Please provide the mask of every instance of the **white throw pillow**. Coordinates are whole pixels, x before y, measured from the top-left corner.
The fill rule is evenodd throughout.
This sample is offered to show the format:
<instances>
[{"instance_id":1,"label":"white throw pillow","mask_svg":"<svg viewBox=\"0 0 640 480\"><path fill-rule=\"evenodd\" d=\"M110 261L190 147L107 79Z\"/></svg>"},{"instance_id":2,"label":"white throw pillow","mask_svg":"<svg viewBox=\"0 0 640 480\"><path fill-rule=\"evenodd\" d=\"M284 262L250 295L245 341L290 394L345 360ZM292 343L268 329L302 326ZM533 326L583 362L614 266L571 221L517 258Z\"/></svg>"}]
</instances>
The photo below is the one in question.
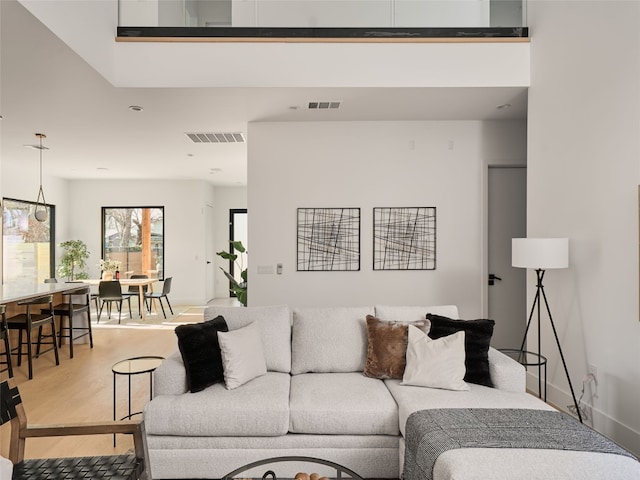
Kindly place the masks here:
<instances>
[{"instance_id":1,"label":"white throw pillow","mask_svg":"<svg viewBox=\"0 0 640 480\"><path fill-rule=\"evenodd\" d=\"M218 332L218 336L222 359L225 383L227 390L235 389L251 380L267 373L265 358L262 345L259 325L254 322L242 328L227 332Z\"/></svg>"},{"instance_id":2,"label":"white throw pillow","mask_svg":"<svg viewBox=\"0 0 640 480\"><path fill-rule=\"evenodd\" d=\"M461 391L470 389L469 385L463 381L466 372L465 365L465 332L463 331L434 340L413 325L408 325L408 342L406 356L406 366L401 384Z\"/></svg>"}]
</instances>

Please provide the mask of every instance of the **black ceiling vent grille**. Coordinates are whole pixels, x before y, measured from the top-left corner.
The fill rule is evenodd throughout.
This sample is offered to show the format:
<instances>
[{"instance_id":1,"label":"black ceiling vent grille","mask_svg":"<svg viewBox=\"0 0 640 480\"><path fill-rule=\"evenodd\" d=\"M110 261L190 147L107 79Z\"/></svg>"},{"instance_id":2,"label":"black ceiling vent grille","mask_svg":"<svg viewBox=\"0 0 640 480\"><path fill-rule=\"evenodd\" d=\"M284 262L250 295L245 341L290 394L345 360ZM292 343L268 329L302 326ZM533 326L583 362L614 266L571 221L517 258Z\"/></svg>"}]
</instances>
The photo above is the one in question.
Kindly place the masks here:
<instances>
[{"instance_id":1,"label":"black ceiling vent grille","mask_svg":"<svg viewBox=\"0 0 640 480\"><path fill-rule=\"evenodd\" d=\"M339 109L342 101L314 101L308 103L308 109L317 110L322 110Z\"/></svg>"},{"instance_id":2,"label":"black ceiling vent grille","mask_svg":"<svg viewBox=\"0 0 640 480\"><path fill-rule=\"evenodd\" d=\"M210 133L185 133L194 143L246 143L246 141L243 133L239 132L214 132Z\"/></svg>"}]
</instances>

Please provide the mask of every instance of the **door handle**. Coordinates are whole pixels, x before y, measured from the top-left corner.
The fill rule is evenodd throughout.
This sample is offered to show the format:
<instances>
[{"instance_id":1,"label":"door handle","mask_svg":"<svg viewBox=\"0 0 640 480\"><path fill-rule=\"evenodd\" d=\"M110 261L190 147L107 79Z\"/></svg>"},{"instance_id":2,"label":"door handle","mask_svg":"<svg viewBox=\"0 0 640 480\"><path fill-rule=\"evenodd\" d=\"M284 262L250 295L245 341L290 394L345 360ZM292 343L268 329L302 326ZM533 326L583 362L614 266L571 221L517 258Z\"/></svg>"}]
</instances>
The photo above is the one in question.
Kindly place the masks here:
<instances>
[{"instance_id":1,"label":"door handle","mask_svg":"<svg viewBox=\"0 0 640 480\"><path fill-rule=\"evenodd\" d=\"M488 282L489 286L493 286L494 285L496 280L500 281L503 279L493 274L489 274L488 278Z\"/></svg>"},{"instance_id":2,"label":"door handle","mask_svg":"<svg viewBox=\"0 0 640 480\"><path fill-rule=\"evenodd\" d=\"M206 261L206 264L211 264L211 261Z\"/></svg>"}]
</instances>

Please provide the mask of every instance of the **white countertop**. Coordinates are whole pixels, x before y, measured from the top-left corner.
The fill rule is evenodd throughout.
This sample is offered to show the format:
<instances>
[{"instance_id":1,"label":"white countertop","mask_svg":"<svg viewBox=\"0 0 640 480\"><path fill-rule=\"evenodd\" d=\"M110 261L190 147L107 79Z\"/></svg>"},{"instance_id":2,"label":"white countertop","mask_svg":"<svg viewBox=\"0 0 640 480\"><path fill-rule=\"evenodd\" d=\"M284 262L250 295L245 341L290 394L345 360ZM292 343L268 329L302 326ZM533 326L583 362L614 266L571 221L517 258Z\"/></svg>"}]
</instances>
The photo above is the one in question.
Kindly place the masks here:
<instances>
[{"instance_id":1,"label":"white countertop","mask_svg":"<svg viewBox=\"0 0 640 480\"><path fill-rule=\"evenodd\" d=\"M73 282L66 283L63 282L59 283L43 283L39 284L33 283L10 283L2 285L2 292L0 298L0 304L4 304L19 301L44 295L62 292L84 286L89 286L88 284Z\"/></svg>"}]
</instances>

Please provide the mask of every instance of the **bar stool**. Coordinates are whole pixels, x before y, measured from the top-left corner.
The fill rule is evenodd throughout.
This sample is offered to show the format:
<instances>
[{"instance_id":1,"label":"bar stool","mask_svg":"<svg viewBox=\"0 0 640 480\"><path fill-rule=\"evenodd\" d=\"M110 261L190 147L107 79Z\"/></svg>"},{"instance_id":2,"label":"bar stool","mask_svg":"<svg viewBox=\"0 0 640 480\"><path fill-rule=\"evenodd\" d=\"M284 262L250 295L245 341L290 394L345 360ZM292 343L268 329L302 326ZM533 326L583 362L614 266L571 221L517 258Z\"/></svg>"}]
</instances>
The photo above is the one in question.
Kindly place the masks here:
<instances>
[{"instance_id":1,"label":"bar stool","mask_svg":"<svg viewBox=\"0 0 640 480\"><path fill-rule=\"evenodd\" d=\"M90 342L90 348L93 348L93 342L91 326L91 320L90 301L91 291L90 287L81 287L63 293L63 297L66 297L66 301L60 304L55 305L54 310L54 315L60 316L60 323L58 335L59 346L61 347L63 338L69 338L70 358L74 357L74 350L73 341L88 335ZM73 316L85 312L87 314L87 327L78 327L73 325ZM74 303L74 297L83 297L82 303ZM74 330L84 331L80 335L74 336ZM42 314L47 313L47 309L42 309ZM68 326L65 326L65 318L68 322Z\"/></svg>"},{"instance_id":2,"label":"bar stool","mask_svg":"<svg viewBox=\"0 0 640 480\"><path fill-rule=\"evenodd\" d=\"M51 344L55 354L55 364L59 365L58 345L56 335L56 329L53 312L53 295L45 295L43 296L17 302L17 305L26 307L26 312L11 317L6 319L7 325L9 330L19 330L19 342L18 347L14 348L18 356L18 361L17 366L21 365L23 350L23 332L26 332L26 337L28 361L29 379L33 378L33 361L32 333L34 328L38 326L38 338L35 358L39 357L41 353L45 353L51 350L51 347L43 352L40 352L41 343ZM49 304L48 309L43 309L46 313L32 313L31 308L42 304ZM42 327L47 324L51 324L51 335L42 335ZM42 338L51 338L51 342L42 342Z\"/></svg>"},{"instance_id":3,"label":"bar stool","mask_svg":"<svg viewBox=\"0 0 640 480\"><path fill-rule=\"evenodd\" d=\"M8 371L9 378L13 377L13 371L11 359L11 350L8 331L6 321L6 305L0 305L0 337L3 341L5 350L1 355L6 355L6 361L0 361L0 365L5 365L8 367L0 370L0 372Z\"/></svg>"}]
</instances>

